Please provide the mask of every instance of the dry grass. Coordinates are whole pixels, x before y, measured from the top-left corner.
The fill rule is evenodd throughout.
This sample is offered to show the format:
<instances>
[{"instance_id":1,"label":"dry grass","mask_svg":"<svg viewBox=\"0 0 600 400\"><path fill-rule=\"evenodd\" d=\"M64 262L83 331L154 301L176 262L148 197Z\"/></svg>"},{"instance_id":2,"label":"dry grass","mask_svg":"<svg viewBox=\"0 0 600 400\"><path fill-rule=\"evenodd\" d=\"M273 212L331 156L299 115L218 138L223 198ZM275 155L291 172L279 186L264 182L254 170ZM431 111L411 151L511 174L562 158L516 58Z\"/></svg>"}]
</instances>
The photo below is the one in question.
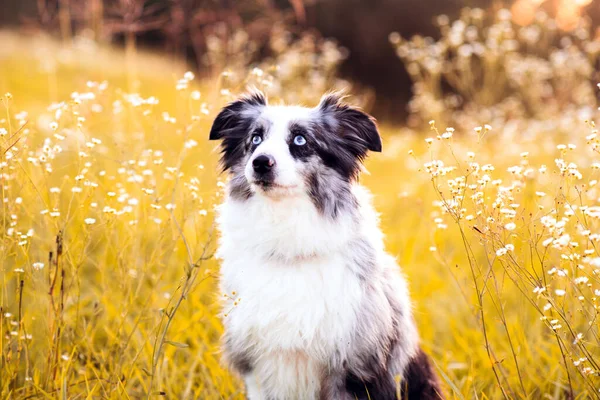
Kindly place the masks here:
<instances>
[{"instance_id":1,"label":"dry grass","mask_svg":"<svg viewBox=\"0 0 600 400\"><path fill-rule=\"evenodd\" d=\"M3 33L0 57L0 90L3 94L0 121L2 220L0 348L2 352L0 391L2 398L185 398L222 399L242 398L240 383L220 365L217 343L222 329L217 316L217 263L211 257L214 248L213 211L221 196L215 148L206 138L215 111L233 95L216 84L224 77L196 84L182 67L143 55L134 63L113 50L89 48L62 49L56 43L27 40ZM432 355L451 398L564 398L571 392L578 398L598 397L598 311L600 260L595 248L599 238L597 139L588 136L595 130L575 115L556 115L554 119L469 131L449 133L434 131L431 145L424 141L428 126L421 132L383 125L384 153L371 156L363 182L373 191L390 252L396 255L409 279L424 348ZM133 67L140 82L126 81ZM130 87L139 87L139 95L127 94ZM556 148L563 142L577 147Z\"/></svg>"}]
</instances>

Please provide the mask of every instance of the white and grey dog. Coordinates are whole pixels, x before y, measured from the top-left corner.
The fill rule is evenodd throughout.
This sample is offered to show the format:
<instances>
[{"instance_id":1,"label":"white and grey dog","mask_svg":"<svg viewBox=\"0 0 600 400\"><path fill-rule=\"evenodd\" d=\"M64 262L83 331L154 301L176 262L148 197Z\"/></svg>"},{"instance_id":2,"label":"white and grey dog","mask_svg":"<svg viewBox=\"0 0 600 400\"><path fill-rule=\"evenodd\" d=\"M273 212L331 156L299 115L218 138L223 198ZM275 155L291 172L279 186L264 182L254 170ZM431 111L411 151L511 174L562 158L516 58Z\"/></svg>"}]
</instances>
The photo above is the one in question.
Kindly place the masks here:
<instances>
[{"instance_id":1,"label":"white and grey dog","mask_svg":"<svg viewBox=\"0 0 600 400\"><path fill-rule=\"evenodd\" d=\"M327 94L316 108L268 105L263 93L254 92L226 106L217 116L210 133L210 140L222 140L222 168L230 174L225 201L219 208L218 222L221 233L218 254L222 260L221 283L223 292L238 299L235 306L225 303L223 350L229 365L243 377L249 399L285 400L290 399L358 399L389 400L398 398L429 399L441 397L438 381L425 354L420 349L406 283L393 257L385 252L377 215L372 206L368 192L356 182L367 151L381 151L381 139L373 119L359 110L343 104L339 95Z\"/></svg>"}]
</instances>

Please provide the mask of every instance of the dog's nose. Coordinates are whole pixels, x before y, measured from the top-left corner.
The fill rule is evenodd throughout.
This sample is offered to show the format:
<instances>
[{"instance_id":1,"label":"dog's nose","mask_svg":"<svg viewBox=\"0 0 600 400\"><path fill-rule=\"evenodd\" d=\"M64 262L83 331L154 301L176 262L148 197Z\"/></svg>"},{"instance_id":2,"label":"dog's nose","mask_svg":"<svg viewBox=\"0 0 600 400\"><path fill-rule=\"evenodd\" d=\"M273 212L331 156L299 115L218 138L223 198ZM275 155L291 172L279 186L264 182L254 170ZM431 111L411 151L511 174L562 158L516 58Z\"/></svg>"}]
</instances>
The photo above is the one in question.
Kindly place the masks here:
<instances>
[{"instance_id":1,"label":"dog's nose","mask_svg":"<svg viewBox=\"0 0 600 400\"><path fill-rule=\"evenodd\" d=\"M256 173L263 174L271 171L271 170L275 164L275 160L269 155L262 154L258 156L253 160L253 168Z\"/></svg>"}]
</instances>

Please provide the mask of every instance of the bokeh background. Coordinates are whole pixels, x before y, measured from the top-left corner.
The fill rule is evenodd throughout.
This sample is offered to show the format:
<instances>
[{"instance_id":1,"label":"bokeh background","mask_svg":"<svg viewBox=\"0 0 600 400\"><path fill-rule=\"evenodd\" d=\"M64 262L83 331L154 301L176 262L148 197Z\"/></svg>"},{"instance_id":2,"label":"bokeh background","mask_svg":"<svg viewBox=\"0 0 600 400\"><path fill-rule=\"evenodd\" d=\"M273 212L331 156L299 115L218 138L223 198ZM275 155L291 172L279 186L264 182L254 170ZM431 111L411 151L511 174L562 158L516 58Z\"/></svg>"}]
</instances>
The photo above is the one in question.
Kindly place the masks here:
<instances>
[{"instance_id":1,"label":"bokeh background","mask_svg":"<svg viewBox=\"0 0 600 400\"><path fill-rule=\"evenodd\" d=\"M575 29L579 20L585 15L595 27L600 21L600 11L593 0L533 0L511 1L475 0L347 0L256 0L224 1L205 0L140 1L71 1L6 0L0 6L0 24L31 33L40 31L64 38L74 35L83 35L101 43L111 43L123 46L129 34L134 36L138 46L188 61L190 66L205 76L224 67L209 61L206 56L209 39L215 35L224 40L241 30L247 33L256 50L249 61L257 62L270 54L269 41L274 29L283 29L297 38L307 31L323 38L334 39L344 50L344 58L337 72L363 90L372 93L373 111L376 117L397 122L405 121L408 116L405 106L412 94L411 80L404 65L388 42L389 32L397 32L405 39L417 35L440 37L434 22L437 15L447 15L452 20L456 19L464 7L498 10L509 6L520 26L530 24L536 11L544 10L557 17L557 27L568 31Z\"/></svg>"},{"instance_id":2,"label":"bokeh background","mask_svg":"<svg viewBox=\"0 0 600 400\"><path fill-rule=\"evenodd\" d=\"M600 397L600 189L600 141L596 126L600 72L600 3L595 0L519 0L511 1L399 0L5 0L0 3L0 173L2 193L0 267L0 398L156 398L243 399L243 385L219 360L220 304L230 314L243 299L236 293L219 293L214 218L227 177L219 173L217 145L207 140L212 120L221 107L252 85L266 92L271 101L314 105L327 90L346 90L351 102L377 117L385 150L368 158L361 182L373 192L388 250L396 257L409 282L423 347L430 355L450 399L579 399Z\"/></svg>"}]
</instances>

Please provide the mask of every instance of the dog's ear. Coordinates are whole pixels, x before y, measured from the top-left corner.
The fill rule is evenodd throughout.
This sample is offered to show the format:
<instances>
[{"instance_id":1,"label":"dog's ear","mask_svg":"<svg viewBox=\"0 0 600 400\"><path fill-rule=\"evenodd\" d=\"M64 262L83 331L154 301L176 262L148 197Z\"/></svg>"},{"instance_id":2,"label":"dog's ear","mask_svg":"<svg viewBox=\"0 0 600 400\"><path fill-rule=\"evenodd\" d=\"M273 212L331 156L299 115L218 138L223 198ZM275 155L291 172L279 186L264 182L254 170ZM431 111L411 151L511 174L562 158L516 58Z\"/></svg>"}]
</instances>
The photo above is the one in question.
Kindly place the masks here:
<instances>
[{"instance_id":1,"label":"dog's ear","mask_svg":"<svg viewBox=\"0 0 600 400\"><path fill-rule=\"evenodd\" d=\"M343 103L343 96L338 93L329 93L323 96L318 106L326 121L331 119L339 135L351 145L354 147L362 147L366 150L377 152L382 152L382 144L380 135L375 121L372 117L360 110Z\"/></svg>"},{"instance_id":2,"label":"dog's ear","mask_svg":"<svg viewBox=\"0 0 600 400\"><path fill-rule=\"evenodd\" d=\"M256 117L259 113L261 108L266 106L267 102L266 98L262 92L254 90L228 105L222 109L215 119L211 128L209 136L209 140L215 140L224 139L231 134L240 134L239 130L247 128L245 125L249 125Z\"/></svg>"},{"instance_id":3,"label":"dog's ear","mask_svg":"<svg viewBox=\"0 0 600 400\"><path fill-rule=\"evenodd\" d=\"M224 107L217 116L212 126L209 136L209 140L222 140L221 145L221 165L223 172L233 168L236 163L243 158L246 150L245 143L254 123L267 103L265 96L260 91L253 91Z\"/></svg>"}]
</instances>

